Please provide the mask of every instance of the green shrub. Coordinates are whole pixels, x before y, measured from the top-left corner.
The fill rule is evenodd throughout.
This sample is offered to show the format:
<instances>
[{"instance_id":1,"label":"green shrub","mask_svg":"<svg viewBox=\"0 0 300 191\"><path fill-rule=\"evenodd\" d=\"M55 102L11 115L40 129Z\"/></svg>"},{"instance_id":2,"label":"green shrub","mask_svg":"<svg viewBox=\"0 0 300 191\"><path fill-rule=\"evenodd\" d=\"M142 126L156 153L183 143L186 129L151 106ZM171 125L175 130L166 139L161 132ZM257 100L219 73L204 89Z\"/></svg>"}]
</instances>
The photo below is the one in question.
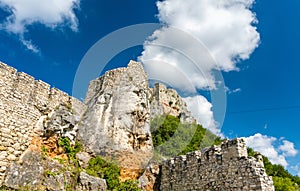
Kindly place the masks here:
<instances>
[{"instance_id":1,"label":"green shrub","mask_svg":"<svg viewBox=\"0 0 300 191\"><path fill-rule=\"evenodd\" d=\"M91 175L96 177L100 177L101 178L106 179L107 183L108 189L112 189L118 186L119 184L120 169L119 168L117 164L111 162L107 162L107 161L98 156L95 158L93 158L89 160L89 164L87 168L86 167L86 172Z\"/></svg>"},{"instance_id":2,"label":"green shrub","mask_svg":"<svg viewBox=\"0 0 300 191\"><path fill-rule=\"evenodd\" d=\"M273 177L274 186L276 191L295 191L300 190L297 184L295 184L292 180L288 178L284 178L275 176L276 177Z\"/></svg>"},{"instance_id":3,"label":"green shrub","mask_svg":"<svg viewBox=\"0 0 300 191\"><path fill-rule=\"evenodd\" d=\"M95 158L93 158L89 160L89 164L87 168L86 169L86 173L92 176L99 177L105 179L106 179L108 189L110 190L121 191L136 191L140 190L138 187L136 182L132 181L128 181L121 183L119 180L120 174L120 170L118 166L115 162L109 162L98 156Z\"/></svg>"},{"instance_id":4,"label":"green shrub","mask_svg":"<svg viewBox=\"0 0 300 191\"><path fill-rule=\"evenodd\" d=\"M82 169L80 168L78 160L76 158L76 154L81 151L83 147L82 146L80 143L81 142L76 141L74 146L72 145L71 144L69 138L63 137L59 139L58 145L63 148L66 155L68 156L68 160L59 159L55 158L62 164L67 163L66 165L67 169L64 169L72 173L72 175L74 178L69 184L65 185L67 191L68 190L75 190L77 182L77 180Z\"/></svg>"},{"instance_id":5,"label":"green shrub","mask_svg":"<svg viewBox=\"0 0 300 191\"><path fill-rule=\"evenodd\" d=\"M151 121L151 125L152 139L155 150L165 156L171 157L184 154L210 146L213 144L220 144L222 140L208 130L204 128L198 124L185 124L181 123L179 118L169 115L162 115L164 116L159 116L155 118Z\"/></svg>"},{"instance_id":6,"label":"green shrub","mask_svg":"<svg viewBox=\"0 0 300 191\"><path fill-rule=\"evenodd\" d=\"M48 149L44 146L42 146L41 149L42 158L45 159L48 157Z\"/></svg>"},{"instance_id":7,"label":"green shrub","mask_svg":"<svg viewBox=\"0 0 300 191\"><path fill-rule=\"evenodd\" d=\"M120 183L119 187L115 190L118 191L140 191L141 189L137 186L137 182L131 180L127 180L127 181Z\"/></svg>"},{"instance_id":8,"label":"green shrub","mask_svg":"<svg viewBox=\"0 0 300 191\"><path fill-rule=\"evenodd\" d=\"M76 154L81 151L83 147L82 146L78 141L75 142L75 146L71 146L71 144L69 138L63 137L62 137L58 143L59 146L63 148L64 148L65 153L67 154L69 158L73 160L76 159Z\"/></svg>"}]
</instances>

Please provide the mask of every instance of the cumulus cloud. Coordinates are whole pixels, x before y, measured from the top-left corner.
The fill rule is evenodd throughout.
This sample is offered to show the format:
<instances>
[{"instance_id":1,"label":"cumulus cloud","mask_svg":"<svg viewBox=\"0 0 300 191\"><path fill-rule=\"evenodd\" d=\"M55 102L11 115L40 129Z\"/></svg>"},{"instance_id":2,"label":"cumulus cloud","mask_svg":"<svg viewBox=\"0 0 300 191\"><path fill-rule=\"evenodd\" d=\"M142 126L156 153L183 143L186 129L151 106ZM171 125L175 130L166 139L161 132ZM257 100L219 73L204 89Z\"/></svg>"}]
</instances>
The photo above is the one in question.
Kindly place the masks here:
<instances>
[{"instance_id":1,"label":"cumulus cloud","mask_svg":"<svg viewBox=\"0 0 300 191\"><path fill-rule=\"evenodd\" d=\"M204 127L208 129L215 134L219 136L224 137L224 136L221 132L219 127L218 129L218 125L217 123L214 119L213 112L211 111L212 105L206 98L200 95L192 97L190 97L183 98L183 99L187 104L188 109L189 109L200 124Z\"/></svg>"},{"instance_id":2,"label":"cumulus cloud","mask_svg":"<svg viewBox=\"0 0 300 191\"><path fill-rule=\"evenodd\" d=\"M295 156L299 153L298 152L295 148L294 143L291 142L286 140L281 141L284 143L278 147L279 151L283 152L284 156Z\"/></svg>"},{"instance_id":3,"label":"cumulus cloud","mask_svg":"<svg viewBox=\"0 0 300 191\"><path fill-rule=\"evenodd\" d=\"M78 21L74 13L74 9L79 7L80 0L42 0L44 1L36 0L0 0L0 7L10 13L11 13L6 19L4 23L1 24L1 28L7 31L15 34L19 36L23 44L30 50L37 52L39 48L32 44L30 40L24 39L24 35L27 31L27 27L35 23L39 23L53 29L61 25L66 25L70 27L73 31L77 31L78 27Z\"/></svg>"},{"instance_id":4,"label":"cumulus cloud","mask_svg":"<svg viewBox=\"0 0 300 191\"><path fill-rule=\"evenodd\" d=\"M289 166L288 165L288 161L287 163L286 157L291 156L295 156L298 152L295 148L293 143L289 141L283 139L279 139L279 140L276 138L258 133L254 135L249 137L245 137L247 146L248 146L268 157L271 162L275 164L279 164L285 167Z\"/></svg>"},{"instance_id":5,"label":"cumulus cloud","mask_svg":"<svg viewBox=\"0 0 300 191\"><path fill-rule=\"evenodd\" d=\"M257 47L260 40L260 36L255 25L257 22L256 15L251 10L254 0L165 0L156 2L159 12L157 16L163 26L153 33L144 44L144 50L139 58L150 76L155 76L157 80L171 84L173 88L183 90L186 96L195 95L200 90L214 90L218 89L220 83L219 79L215 76L215 72L238 70L237 63L242 60L248 59L251 54ZM234 93L239 92L241 89L235 89ZM196 112L195 116L199 116L196 109L192 109Z\"/></svg>"},{"instance_id":6,"label":"cumulus cloud","mask_svg":"<svg viewBox=\"0 0 300 191\"><path fill-rule=\"evenodd\" d=\"M196 88L215 88L215 80L212 74L212 70L221 70L226 71L237 70L236 64L241 60L248 59L250 55L258 45L260 38L255 26L253 24L257 22L255 15L250 9L255 0L184 0L166 0L156 2L159 12L158 17L163 27L155 32L144 45L144 50L140 58L141 62L149 60L163 61L174 66L187 73ZM188 38L183 37L182 33L173 29L177 29L192 37ZM202 71L193 70L193 66L198 68ZM202 49L197 49L197 46L202 46ZM151 63L145 62L146 66ZM206 59L209 57L213 59Z\"/></svg>"}]
</instances>

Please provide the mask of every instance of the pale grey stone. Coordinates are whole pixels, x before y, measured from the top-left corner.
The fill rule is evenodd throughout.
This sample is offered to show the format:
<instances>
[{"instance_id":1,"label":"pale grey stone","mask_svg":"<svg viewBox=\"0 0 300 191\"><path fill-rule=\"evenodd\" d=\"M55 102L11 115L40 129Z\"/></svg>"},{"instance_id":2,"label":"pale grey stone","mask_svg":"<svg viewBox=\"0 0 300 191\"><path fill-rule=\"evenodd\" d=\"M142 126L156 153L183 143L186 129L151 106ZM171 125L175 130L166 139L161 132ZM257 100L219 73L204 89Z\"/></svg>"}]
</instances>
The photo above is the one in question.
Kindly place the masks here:
<instances>
[{"instance_id":1,"label":"pale grey stone","mask_svg":"<svg viewBox=\"0 0 300 191\"><path fill-rule=\"evenodd\" d=\"M79 178L79 183L76 188L76 191L106 191L107 187L106 182L105 180L100 178L91 176L85 173L86 172L81 172Z\"/></svg>"},{"instance_id":2,"label":"pale grey stone","mask_svg":"<svg viewBox=\"0 0 300 191\"><path fill-rule=\"evenodd\" d=\"M152 142L150 128L150 102L149 104L150 93L147 76L140 63L131 61L126 68L121 68L106 72L104 76L90 82L89 88L86 97L85 102L88 107L78 127L78 139L87 147L90 152L100 155L112 155L118 152L123 152L130 153L141 152L145 152L145 158L138 159L142 163L148 163L145 159L152 151Z\"/></svg>"},{"instance_id":3,"label":"pale grey stone","mask_svg":"<svg viewBox=\"0 0 300 191\"><path fill-rule=\"evenodd\" d=\"M79 163L81 168L86 168L88 165L88 163L91 158L91 157L88 153L84 152L80 152L76 154L76 157Z\"/></svg>"}]
</instances>

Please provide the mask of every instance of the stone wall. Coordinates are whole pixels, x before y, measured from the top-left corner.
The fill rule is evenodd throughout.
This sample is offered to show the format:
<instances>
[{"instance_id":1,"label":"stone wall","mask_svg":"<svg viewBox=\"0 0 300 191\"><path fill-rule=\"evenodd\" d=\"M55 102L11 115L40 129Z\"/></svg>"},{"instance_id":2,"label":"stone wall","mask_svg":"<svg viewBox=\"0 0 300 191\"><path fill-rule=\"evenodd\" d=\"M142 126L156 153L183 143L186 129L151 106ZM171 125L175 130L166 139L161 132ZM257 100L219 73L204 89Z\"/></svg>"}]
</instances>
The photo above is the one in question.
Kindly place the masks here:
<instances>
[{"instance_id":1,"label":"stone wall","mask_svg":"<svg viewBox=\"0 0 300 191\"><path fill-rule=\"evenodd\" d=\"M273 183L271 177L267 176L262 162L252 157L248 157L244 139L235 139L233 140L224 142L221 146L214 146L204 150L202 152L198 151L190 153L186 155L176 157L164 162L161 168L160 190L208 190L227 190L241 190L248 191L253 190L270 191L274 191Z\"/></svg>"},{"instance_id":2,"label":"stone wall","mask_svg":"<svg viewBox=\"0 0 300 191\"><path fill-rule=\"evenodd\" d=\"M51 89L49 84L35 79L33 77L21 72L17 72L17 70L5 64L0 62L0 187L2 185L6 170L11 163L18 160L21 154L27 149L31 142L36 137L40 137L43 132L42 125L38 125L38 122L43 123L40 119L41 117L49 114L56 108L62 104L68 104L72 107L78 108L83 107L83 104L79 101L69 96L65 93L55 88Z\"/></svg>"}]
</instances>

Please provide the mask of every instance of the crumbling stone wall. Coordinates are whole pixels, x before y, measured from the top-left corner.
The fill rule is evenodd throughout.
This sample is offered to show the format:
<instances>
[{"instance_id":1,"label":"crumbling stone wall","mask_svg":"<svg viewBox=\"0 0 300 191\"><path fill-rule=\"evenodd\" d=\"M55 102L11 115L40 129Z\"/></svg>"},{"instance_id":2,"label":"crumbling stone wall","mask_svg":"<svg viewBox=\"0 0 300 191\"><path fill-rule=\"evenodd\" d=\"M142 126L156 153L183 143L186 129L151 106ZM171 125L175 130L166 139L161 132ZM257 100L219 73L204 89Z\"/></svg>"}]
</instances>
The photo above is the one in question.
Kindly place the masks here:
<instances>
[{"instance_id":1,"label":"crumbling stone wall","mask_svg":"<svg viewBox=\"0 0 300 191\"><path fill-rule=\"evenodd\" d=\"M164 162L161 169L160 190L179 190L177 191L186 190L220 190L239 190L248 191L253 190L270 191L274 191L273 182L271 177L267 176L262 162L252 157L248 157L244 139L235 139L233 140L224 142L221 146L214 146L205 150L193 152L186 155L176 157Z\"/></svg>"},{"instance_id":2,"label":"crumbling stone wall","mask_svg":"<svg viewBox=\"0 0 300 191\"><path fill-rule=\"evenodd\" d=\"M41 121L41 116L46 116L62 104L68 105L75 108L80 108L84 106L81 102L69 96L65 93L55 88L51 89L49 84L35 79L33 77L21 72L17 72L17 70L5 64L0 62L0 187L2 183L7 169L10 164L18 160L21 154L27 149L34 137L39 137L43 132L43 118Z\"/></svg>"}]
</instances>

